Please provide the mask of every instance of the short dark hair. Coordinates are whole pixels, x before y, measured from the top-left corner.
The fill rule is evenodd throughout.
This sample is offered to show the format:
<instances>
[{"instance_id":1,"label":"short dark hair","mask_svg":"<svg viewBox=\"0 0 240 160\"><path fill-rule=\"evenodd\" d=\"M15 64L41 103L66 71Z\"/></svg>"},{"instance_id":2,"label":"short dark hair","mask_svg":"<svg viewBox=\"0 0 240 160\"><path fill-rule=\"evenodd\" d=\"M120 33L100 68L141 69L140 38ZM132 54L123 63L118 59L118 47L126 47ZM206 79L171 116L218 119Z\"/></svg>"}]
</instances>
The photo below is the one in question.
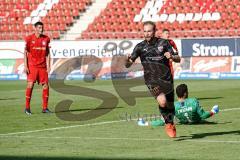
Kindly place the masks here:
<instances>
[{"instance_id":1,"label":"short dark hair","mask_svg":"<svg viewBox=\"0 0 240 160\"><path fill-rule=\"evenodd\" d=\"M185 97L184 96L186 92L187 95L188 91L188 88L186 84L181 84L177 86L176 89L176 93L179 98Z\"/></svg>"},{"instance_id":2,"label":"short dark hair","mask_svg":"<svg viewBox=\"0 0 240 160\"><path fill-rule=\"evenodd\" d=\"M34 26L37 27L39 25L43 26L43 23L39 21L35 23Z\"/></svg>"},{"instance_id":3,"label":"short dark hair","mask_svg":"<svg viewBox=\"0 0 240 160\"><path fill-rule=\"evenodd\" d=\"M148 25L152 25L155 32L156 30L156 24L154 22L150 21L145 21L143 24L143 26Z\"/></svg>"},{"instance_id":4,"label":"short dark hair","mask_svg":"<svg viewBox=\"0 0 240 160\"><path fill-rule=\"evenodd\" d=\"M170 30L165 28L161 31L164 32L170 32Z\"/></svg>"}]
</instances>

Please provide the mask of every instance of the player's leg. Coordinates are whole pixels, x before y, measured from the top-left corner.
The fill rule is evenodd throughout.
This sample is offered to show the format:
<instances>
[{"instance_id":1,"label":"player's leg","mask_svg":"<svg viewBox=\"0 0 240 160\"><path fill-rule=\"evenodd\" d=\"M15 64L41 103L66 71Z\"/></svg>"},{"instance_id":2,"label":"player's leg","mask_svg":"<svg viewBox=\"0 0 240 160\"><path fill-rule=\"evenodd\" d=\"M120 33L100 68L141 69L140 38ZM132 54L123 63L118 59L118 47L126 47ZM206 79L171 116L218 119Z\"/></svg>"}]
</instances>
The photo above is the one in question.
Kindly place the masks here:
<instances>
[{"instance_id":1,"label":"player's leg","mask_svg":"<svg viewBox=\"0 0 240 160\"><path fill-rule=\"evenodd\" d=\"M176 137L176 128L174 124L174 116L175 112L174 101L174 91L173 91L169 93L168 93L164 96L166 96L166 107L161 110L162 115L165 120L166 125L165 126L165 130L169 137L173 138Z\"/></svg>"},{"instance_id":2,"label":"player's leg","mask_svg":"<svg viewBox=\"0 0 240 160\"><path fill-rule=\"evenodd\" d=\"M44 83L46 84L43 84L42 93L42 104L43 102L42 108L43 112L48 112L49 111L48 108L48 104L49 92L49 88L48 83Z\"/></svg>"},{"instance_id":3,"label":"player's leg","mask_svg":"<svg viewBox=\"0 0 240 160\"><path fill-rule=\"evenodd\" d=\"M169 93L165 95L164 93L159 94L156 99L159 105L159 109L166 123L171 123L173 124L175 110L174 105L174 93L172 92Z\"/></svg>"},{"instance_id":4,"label":"player's leg","mask_svg":"<svg viewBox=\"0 0 240 160\"><path fill-rule=\"evenodd\" d=\"M26 99L25 100L25 113L27 114L31 114L30 107L30 103L32 95L32 91L34 86L34 83L32 82L27 82L27 85L25 95Z\"/></svg>"},{"instance_id":5,"label":"player's leg","mask_svg":"<svg viewBox=\"0 0 240 160\"><path fill-rule=\"evenodd\" d=\"M171 92L166 94L162 93L159 94L156 98L157 101L159 105L159 110L165 121L165 130L168 135L168 136L173 138L176 137L176 129L174 123L174 111L175 113L174 104L174 93L172 90Z\"/></svg>"},{"instance_id":6,"label":"player's leg","mask_svg":"<svg viewBox=\"0 0 240 160\"><path fill-rule=\"evenodd\" d=\"M157 101L159 105L159 107L164 108L168 107L167 106L167 102L166 97L164 93L160 93L156 98Z\"/></svg>"},{"instance_id":7,"label":"player's leg","mask_svg":"<svg viewBox=\"0 0 240 160\"><path fill-rule=\"evenodd\" d=\"M165 95L163 89L162 91L160 86L156 86L148 85L149 90L151 93L156 99L159 105L158 105L160 113L161 113L166 123L173 123L174 108L173 105L172 107L173 103L169 103L174 100L174 93L173 95L172 91L168 94L167 95L167 96Z\"/></svg>"},{"instance_id":8,"label":"player's leg","mask_svg":"<svg viewBox=\"0 0 240 160\"><path fill-rule=\"evenodd\" d=\"M50 113L50 110L48 108L49 90L48 79L48 74L46 69L44 68L40 68L39 71L39 82L42 86L42 112L45 113Z\"/></svg>"},{"instance_id":9,"label":"player's leg","mask_svg":"<svg viewBox=\"0 0 240 160\"><path fill-rule=\"evenodd\" d=\"M27 75L27 85L25 95L26 99L25 100L25 113L30 115L31 114L30 107L30 103L32 95L32 91L33 91L34 84L37 78L37 73L35 68L31 67L29 67L29 73Z\"/></svg>"},{"instance_id":10,"label":"player's leg","mask_svg":"<svg viewBox=\"0 0 240 160\"><path fill-rule=\"evenodd\" d=\"M174 117L174 111L175 113L174 104L174 90L170 89L173 88L174 87L170 86L171 88L169 89L167 89L163 87L160 87L164 85L162 84L160 85L147 85L148 88L151 93L156 99L158 103L158 107L160 112L164 119L166 126L167 130L169 130L172 132L167 132L170 137L175 137L176 135L176 129L173 123Z\"/></svg>"}]
</instances>

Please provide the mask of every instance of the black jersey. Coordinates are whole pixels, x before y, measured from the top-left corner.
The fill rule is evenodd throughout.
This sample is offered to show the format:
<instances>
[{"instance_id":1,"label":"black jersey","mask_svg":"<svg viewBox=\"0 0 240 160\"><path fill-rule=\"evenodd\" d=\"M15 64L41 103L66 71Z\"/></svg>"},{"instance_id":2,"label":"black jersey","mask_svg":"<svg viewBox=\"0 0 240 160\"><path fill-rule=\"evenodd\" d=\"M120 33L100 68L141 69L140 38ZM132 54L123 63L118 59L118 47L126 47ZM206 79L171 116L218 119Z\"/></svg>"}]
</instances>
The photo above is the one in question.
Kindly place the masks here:
<instances>
[{"instance_id":1,"label":"black jersey","mask_svg":"<svg viewBox=\"0 0 240 160\"><path fill-rule=\"evenodd\" d=\"M165 52L170 52L171 54L175 54L171 46L167 40L155 37L148 42L145 40L137 44L134 49L132 54L131 55L131 60L134 61L139 57L143 66L145 83L148 84L158 84L164 81L165 82L173 82L173 80L170 68L169 61L164 55Z\"/></svg>"}]
</instances>

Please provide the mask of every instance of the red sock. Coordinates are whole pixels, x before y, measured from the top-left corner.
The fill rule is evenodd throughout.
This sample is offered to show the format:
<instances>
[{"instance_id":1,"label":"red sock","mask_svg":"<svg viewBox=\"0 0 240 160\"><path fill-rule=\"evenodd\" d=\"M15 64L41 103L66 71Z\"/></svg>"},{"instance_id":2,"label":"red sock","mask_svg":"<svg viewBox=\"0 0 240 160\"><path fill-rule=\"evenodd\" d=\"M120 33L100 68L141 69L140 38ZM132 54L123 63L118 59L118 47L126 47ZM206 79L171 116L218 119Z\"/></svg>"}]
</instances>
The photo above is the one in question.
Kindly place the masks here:
<instances>
[{"instance_id":1,"label":"red sock","mask_svg":"<svg viewBox=\"0 0 240 160\"><path fill-rule=\"evenodd\" d=\"M32 93L32 88L26 88L26 96L25 94L26 98L26 107L25 105L26 109L30 109L30 104Z\"/></svg>"},{"instance_id":2,"label":"red sock","mask_svg":"<svg viewBox=\"0 0 240 160\"><path fill-rule=\"evenodd\" d=\"M49 88L45 88L44 90L43 88L42 94L43 108L43 110L47 108L48 106L48 100L49 92Z\"/></svg>"}]
</instances>

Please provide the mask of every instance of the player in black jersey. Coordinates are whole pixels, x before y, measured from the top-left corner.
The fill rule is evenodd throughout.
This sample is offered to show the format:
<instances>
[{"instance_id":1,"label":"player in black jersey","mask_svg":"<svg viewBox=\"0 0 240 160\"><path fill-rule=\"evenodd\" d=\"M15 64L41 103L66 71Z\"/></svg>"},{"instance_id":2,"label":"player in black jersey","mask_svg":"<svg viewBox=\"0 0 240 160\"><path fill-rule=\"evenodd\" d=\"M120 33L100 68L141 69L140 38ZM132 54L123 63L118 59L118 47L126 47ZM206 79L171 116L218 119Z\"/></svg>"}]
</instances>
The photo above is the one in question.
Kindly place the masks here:
<instances>
[{"instance_id":1,"label":"player in black jersey","mask_svg":"<svg viewBox=\"0 0 240 160\"><path fill-rule=\"evenodd\" d=\"M180 62L180 57L174 54L174 52L168 40L155 37L156 27L155 23L151 22L152 21L148 21L143 24L145 40L137 44L134 49L132 54L128 58L126 62L126 68L130 67L139 56L143 66L144 72L144 77L145 83L149 89L151 93L156 99L159 105L159 109L162 115L165 120L166 125L165 126L165 130L169 137L176 137L176 129L173 123L174 113L174 95L173 76L171 73L169 62L170 59L175 62Z\"/></svg>"}]
</instances>

